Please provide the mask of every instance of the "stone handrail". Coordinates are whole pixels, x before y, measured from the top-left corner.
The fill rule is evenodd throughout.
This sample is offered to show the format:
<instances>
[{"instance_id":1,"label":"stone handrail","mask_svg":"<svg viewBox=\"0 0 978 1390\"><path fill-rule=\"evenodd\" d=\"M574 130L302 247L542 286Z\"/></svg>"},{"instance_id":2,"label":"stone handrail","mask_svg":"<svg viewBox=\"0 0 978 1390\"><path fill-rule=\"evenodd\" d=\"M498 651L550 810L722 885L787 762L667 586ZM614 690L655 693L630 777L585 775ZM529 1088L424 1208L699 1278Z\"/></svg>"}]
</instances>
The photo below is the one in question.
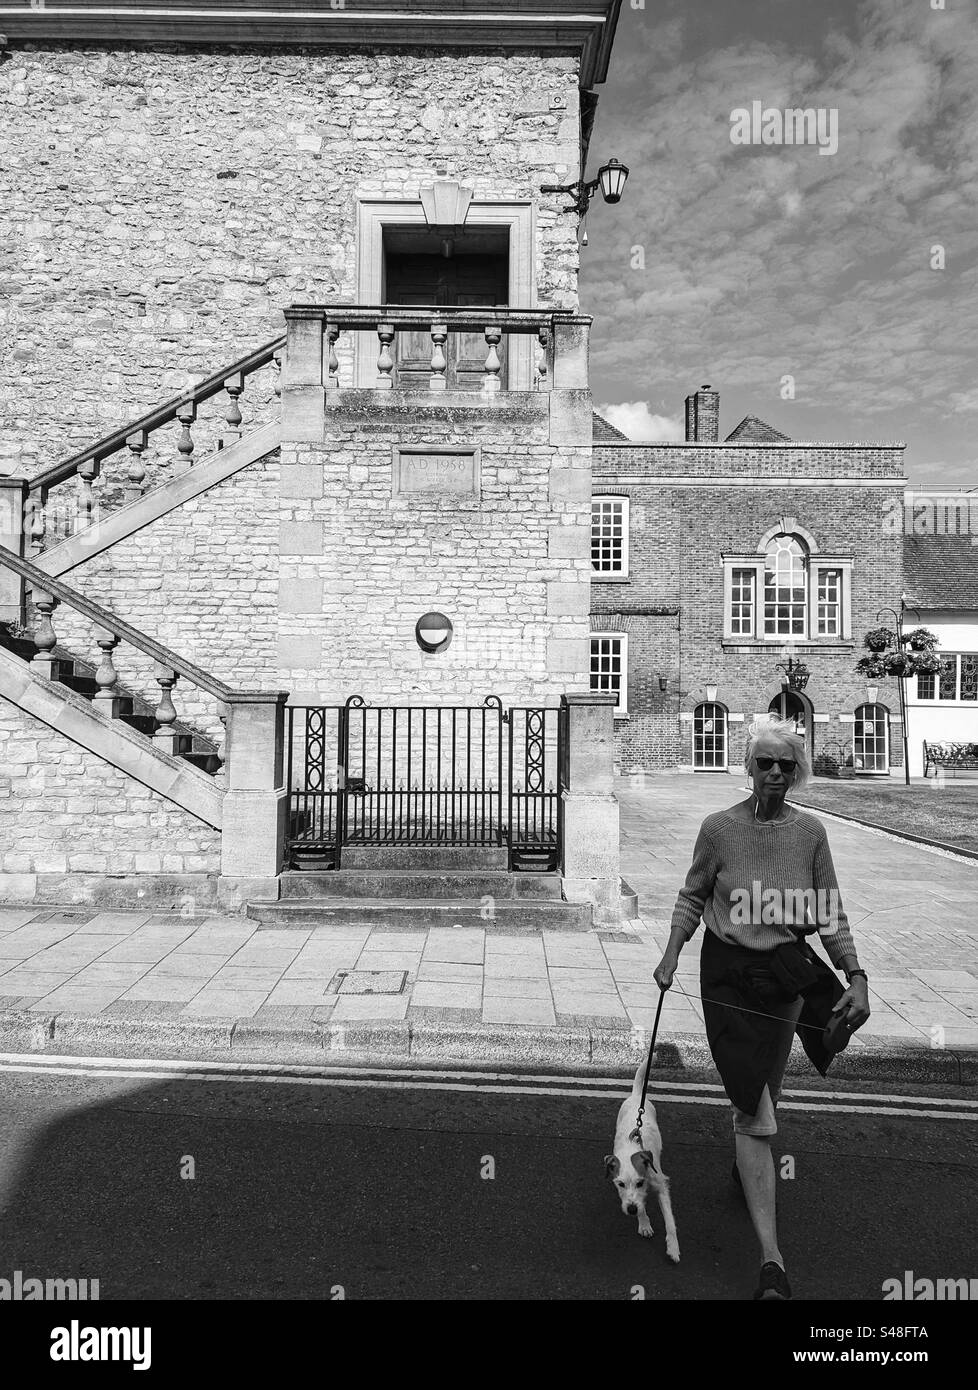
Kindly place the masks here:
<instances>
[{"instance_id":1,"label":"stone handrail","mask_svg":"<svg viewBox=\"0 0 978 1390\"><path fill-rule=\"evenodd\" d=\"M112 719L120 716L121 700L112 653L121 640L129 643L156 662L155 677L162 693L154 714L156 725L152 740L156 746L171 754L179 751L181 736L172 728L178 716L170 693L181 676L212 696L223 706L265 697L234 691L224 683L135 628L116 615L0 545L0 564L20 575L32 593L37 616L30 632L36 651L29 668L48 679L57 680L57 658L52 654L58 639L51 619L54 610L62 601L90 620L95 626L95 641L101 652L100 662L94 678L99 690L94 697L95 708ZM225 748L223 740L217 755L223 767ZM227 715L220 713L221 722L225 722Z\"/></svg>"},{"instance_id":2,"label":"stone handrail","mask_svg":"<svg viewBox=\"0 0 978 1390\"><path fill-rule=\"evenodd\" d=\"M375 389L392 389L395 362L390 348L398 331L428 331L432 342L428 389L435 392L447 390L447 359L444 349L449 333L468 332L483 333L487 344L483 388L489 394L501 390L499 344L504 335L527 335L536 337L539 349L534 376L534 390L550 390L554 384L555 355L563 332L569 345L575 339L575 330L590 325L591 318L555 308L513 309L497 305L455 307L382 305L364 306L328 304L320 305L296 305L284 310L288 328L287 385L308 384L338 389L340 364L334 348L342 332L377 332L379 343ZM307 380L310 362L318 358L318 348L310 355L309 333L322 334L322 368L317 381ZM292 370L298 363L300 376Z\"/></svg>"},{"instance_id":3,"label":"stone handrail","mask_svg":"<svg viewBox=\"0 0 978 1390\"><path fill-rule=\"evenodd\" d=\"M199 406L225 390L228 400L225 409L226 427L217 448L241 438L242 415L238 402L248 377L271 363L280 371L274 386L276 397L281 393L280 373L286 341L284 335L260 347L135 420L119 428L71 457L37 474L28 483L25 511L25 528L32 551L42 550L47 529L45 510L51 489L72 478L79 478L81 487L72 524L75 531L85 529L91 520L95 502L93 484L100 473L102 461L128 447L130 457L125 489L127 502L137 499L145 489L147 474L142 459L152 433L176 420L182 427L176 450L182 467L192 466L195 445L191 431Z\"/></svg>"}]
</instances>

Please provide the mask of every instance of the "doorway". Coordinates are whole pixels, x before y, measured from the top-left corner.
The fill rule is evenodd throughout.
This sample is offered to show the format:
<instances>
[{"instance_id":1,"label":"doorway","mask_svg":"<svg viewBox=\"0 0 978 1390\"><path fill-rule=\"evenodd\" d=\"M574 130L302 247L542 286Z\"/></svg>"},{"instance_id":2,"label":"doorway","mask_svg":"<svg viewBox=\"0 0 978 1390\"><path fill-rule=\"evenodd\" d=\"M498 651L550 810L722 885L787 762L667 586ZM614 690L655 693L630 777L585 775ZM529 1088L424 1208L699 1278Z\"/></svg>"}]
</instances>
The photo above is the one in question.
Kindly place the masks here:
<instances>
[{"instance_id":1,"label":"doorway","mask_svg":"<svg viewBox=\"0 0 978 1390\"><path fill-rule=\"evenodd\" d=\"M780 719L793 721L795 733L800 734L805 740L810 760L813 755L813 729L812 708L810 702L798 692L783 688L780 693L773 698L769 706L769 713Z\"/></svg>"},{"instance_id":2,"label":"doorway","mask_svg":"<svg viewBox=\"0 0 978 1390\"><path fill-rule=\"evenodd\" d=\"M470 306L507 306L509 298L509 233L507 228L456 229L443 235L428 228L387 226L383 227L383 304L459 308ZM488 346L483 332L450 333L444 349L447 362L445 377L448 391L481 391ZM398 388L426 387L431 377L432 340L429 331L398 332L395 339L394 383ZM496 348L501 361L500 385L507 386L507 341L504 335Z\"/></svg>"}]
</instances>

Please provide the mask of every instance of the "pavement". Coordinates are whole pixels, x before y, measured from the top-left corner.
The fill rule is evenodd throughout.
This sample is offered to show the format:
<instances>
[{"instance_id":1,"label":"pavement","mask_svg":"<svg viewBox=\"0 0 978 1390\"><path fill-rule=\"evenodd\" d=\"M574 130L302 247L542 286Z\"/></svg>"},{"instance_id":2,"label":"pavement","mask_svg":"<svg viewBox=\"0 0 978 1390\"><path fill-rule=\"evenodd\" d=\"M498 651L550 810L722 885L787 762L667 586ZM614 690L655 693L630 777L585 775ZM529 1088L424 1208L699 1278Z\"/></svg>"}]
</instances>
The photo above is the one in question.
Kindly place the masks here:
<instances>
[{"instance_id":1,"label":"pavement","mask_svg":"<svg viewBox=\"0 0 978 1390\"><path fill-rule=\"evenodd\" d=\"M268 930L241 916L186 916L181 912L117 912L36 905L0 908L0 1048L4 1050L124 1056L264 1056L285 1061L383 1059L434 1065L445 1061L632 1068L645 1051L659 993L651 976L668 936L671 911L688 866L698 825L705 815L744 796L740 777L663 773L619 777L623 877L638 894L640 917L618 929L513 935L493 927L396 931L342 926ZM872 1018L833 1065L833 1073L969 1084L978 1082L978 928L972 904L978 891L978 865L819 813L826 822L843 898L862 962L869 974ZM682 955L677 980L664 1001L656 1065L712 1075L698 991L698 957L702 928ZM788 1072L808 1068L798 1045Z\"/></svg>"}]
</instances>

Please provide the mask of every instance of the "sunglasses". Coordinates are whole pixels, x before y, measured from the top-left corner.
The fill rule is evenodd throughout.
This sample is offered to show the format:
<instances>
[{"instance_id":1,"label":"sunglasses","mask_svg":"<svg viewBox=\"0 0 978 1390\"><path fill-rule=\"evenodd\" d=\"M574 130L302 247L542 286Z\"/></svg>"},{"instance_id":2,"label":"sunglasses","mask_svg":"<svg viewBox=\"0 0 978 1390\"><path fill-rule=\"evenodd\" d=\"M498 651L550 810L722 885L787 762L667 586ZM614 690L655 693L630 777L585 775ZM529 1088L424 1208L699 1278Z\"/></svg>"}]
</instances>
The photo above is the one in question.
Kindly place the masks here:
<instances>
[{"instance_id":1,"label":"sunglasses","mask_svg":"<svg viewBox=\"0 0 978 1390\"><path fill-rule=\"evenodd\" d=\"M754 759L758 769L765 772L770 771L772 767L776 764L780 767L781 771L787 775L791 775L795 772L797 765L796 760L788 758L775 758L759 756Z\"/></svg>"}]
</instances>

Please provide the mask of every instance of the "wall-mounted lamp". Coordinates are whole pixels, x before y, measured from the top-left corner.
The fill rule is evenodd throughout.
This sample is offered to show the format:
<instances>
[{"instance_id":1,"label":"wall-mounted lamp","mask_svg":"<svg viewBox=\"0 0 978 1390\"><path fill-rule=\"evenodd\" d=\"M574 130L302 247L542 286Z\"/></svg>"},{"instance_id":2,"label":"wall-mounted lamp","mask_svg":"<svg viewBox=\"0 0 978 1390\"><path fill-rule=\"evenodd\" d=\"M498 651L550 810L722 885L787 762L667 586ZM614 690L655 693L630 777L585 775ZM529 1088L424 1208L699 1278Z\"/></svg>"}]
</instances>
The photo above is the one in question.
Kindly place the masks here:
<instances>
[{"instance_id":1,"label":"wall-mounted lamp","mask_svg":"<svg viewBox=\"0 0 978 1390\"><path fill-rule=\"evenodd\" d=\"M707 703L715 703L717 698L718 689L716 685L706 685L706 691Z\"/></svg>"},{"instance_id":2,"label":"wall-mounted lamp","mask_svg":"<svg viewBox=\"0 0 978 1390\"><path fill-rule=\"evenodd\" d=\"M444 615L438 612L429 612L422 616L416 624L416 639L423 652L436 653L447 649L452 640L453 628L451 621Z\"/></svg>"},{"instance_id":3,"label":"wall-mounted lamp","mask_svg":"<svg viewBox=\"0 0 978 1390\"><path fill-rule=\"evenodd\" d=\"M664 675L659 675L658 680L660 693L666 693L668 688L668 677Z\"/></svg>"},{"instance_id":4,"label":"wall-mounted lamp","mask_svg":"<svg viewBox=\"0 0 978 1390\"><path fill-rule=\"evenodd\" d=\"M789 657L786 667L780 662L774 667L784 672L781 678L782 687L787 687L796 691L804 690L810 677L810 671L806 664Z\"/></svg>"},{"instance_id":5,"label":"wall-mounted lamp","mask_svg":"<svg viewBox=\"0 0 978 1390\"><path fill-rule=\"evenodd\" d=\"M620 201L630 170L615 158L599 169L597 178L586 182L582 180L568 185L544 185L539 188L542 193L567 193L573 200L568 207L561 209L565 212L576 212L579 217L586 216L592 197L600 186L603 199L608 203L614 204Z\"/></svg>"}]
</instances>

